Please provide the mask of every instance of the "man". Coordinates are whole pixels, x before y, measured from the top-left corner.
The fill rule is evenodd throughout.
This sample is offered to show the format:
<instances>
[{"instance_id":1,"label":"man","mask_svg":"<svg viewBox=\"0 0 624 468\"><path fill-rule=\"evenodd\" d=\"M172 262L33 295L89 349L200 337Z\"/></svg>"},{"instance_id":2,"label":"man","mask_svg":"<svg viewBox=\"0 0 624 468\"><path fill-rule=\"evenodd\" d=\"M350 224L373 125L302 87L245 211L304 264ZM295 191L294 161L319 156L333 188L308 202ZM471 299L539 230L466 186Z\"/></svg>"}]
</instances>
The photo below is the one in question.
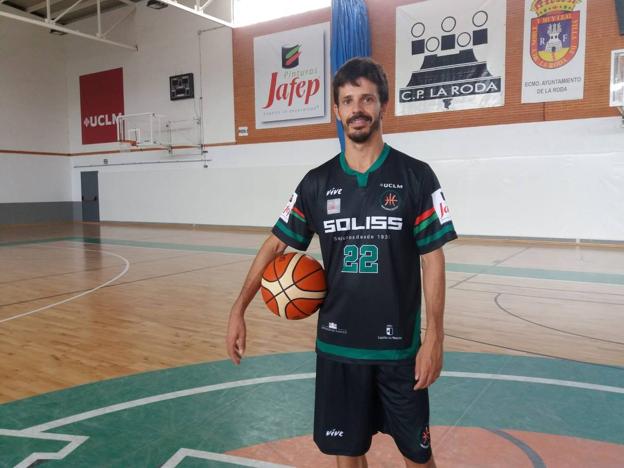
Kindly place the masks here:
<instances>
[{"instance_id":1,"label":"man","mask_svg":"<svg viewBox=\"0 0 624 468\"><path fill-rule=\"evenodd\" d=\"M322 452L337 456L337 467L367 467L366 455L373 435L380 430L393 437L408 466L435 466L430 449L428 387L439 377L442 368L445 279L443 244L457 238L437 178L427 164L407 156L383 143L381 123L389 100L387 78L381 66L367 58L353 58L336 73L333 84L334 111L345 132L345 152L306 174L253 262L241 292L231 310L227 340L228 354L236 364L240 363L245 347L244 311L259 289L262 272L266 265L289 246L299 250L306 250L314 233L318 233L329 287L327 296L318 317L317 356L314 439ZM421 345L420 340L421 265L428 327Z\"/></svg>"}]
</instances>

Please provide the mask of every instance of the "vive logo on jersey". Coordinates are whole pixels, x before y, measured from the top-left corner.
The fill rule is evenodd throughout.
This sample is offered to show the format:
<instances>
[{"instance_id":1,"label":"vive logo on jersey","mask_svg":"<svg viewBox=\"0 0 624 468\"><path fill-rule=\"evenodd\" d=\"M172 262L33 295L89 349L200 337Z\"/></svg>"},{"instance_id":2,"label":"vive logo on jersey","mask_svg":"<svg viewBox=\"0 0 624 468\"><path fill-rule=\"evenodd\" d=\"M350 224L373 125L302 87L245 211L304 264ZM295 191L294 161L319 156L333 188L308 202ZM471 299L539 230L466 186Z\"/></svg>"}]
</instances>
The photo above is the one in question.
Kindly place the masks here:
<instances>
[{"instance_id":1,"label":"vive logo on jersey","mask_svg":"<svg viewBox=\"0 0 624 468\"><path fill-rule=\"evenodd\" d=\"M384 210L391 211L398 209L400 201L398 192L395 190L388 190L383 193L381 199L381 206Z\"/></svg>"},{"instance_id":2,"label":"vive logo on jersey","mask_svg":"<svg viewBox=\"0 0 624 468\"><path fill-rule=\"evenodd\" d=\"M323 221L324 229L324 233L329 233L362 230L402 230L403 224L403 219L398 217L374 216L367 216L362 222L362 224L358 224L357 218L342 218L327 220Z\"/></svg>"},{"instance_id":3,"label":"vive logo on jersey","mask_svg":"<svg viewBox=\"0 0 624 468\"><path fill-rule=\"evenodd\" d=\"M444 224L451 221L450 213L443 194L442 189L437 189L432 195L433 207L434 207L439 220L441 224Z\"/></svg>"},{"instance_id":4,"label":"vive logo on jersey","mask_svg":"<svg viewBox=\"0 0 624 468\"><path fill-rule=\"evenodd\" d=\"M326 436L329 437L338 437L342 438L344 435L344 431L336 429L326 430Z\"/></svg>"},{"instance_id":5,"label":"vive logo on jersey","mask_svg":"<svg viewBox=\"0 0 624 468\"><path fill-rule=\"evenodd\" d=\"M337 188L333 188L329 190L327 190L326 195L327 196L332 196L341 195L342 193L342 188L336 189Z\"/></svg>"}]
</instances>

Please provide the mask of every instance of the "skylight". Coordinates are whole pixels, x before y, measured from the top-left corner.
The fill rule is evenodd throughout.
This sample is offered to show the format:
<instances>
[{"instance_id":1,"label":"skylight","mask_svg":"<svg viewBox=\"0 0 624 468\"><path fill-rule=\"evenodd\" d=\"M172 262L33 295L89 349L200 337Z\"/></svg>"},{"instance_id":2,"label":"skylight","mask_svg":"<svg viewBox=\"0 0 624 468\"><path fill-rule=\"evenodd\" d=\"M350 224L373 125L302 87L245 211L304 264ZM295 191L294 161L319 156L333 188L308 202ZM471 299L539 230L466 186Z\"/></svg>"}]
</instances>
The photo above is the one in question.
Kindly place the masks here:
<instances>
[{"instance_id":1,"label":"skylight","mask_svg":"<svg viewBox=\"0 0 624 468\"><path fill-rule=\"evenodd\" d=\"M234 21L235 27L240 27L306 12L331 6L331 0L233 0L234 16Z\"/></svg>"}]
</instances>

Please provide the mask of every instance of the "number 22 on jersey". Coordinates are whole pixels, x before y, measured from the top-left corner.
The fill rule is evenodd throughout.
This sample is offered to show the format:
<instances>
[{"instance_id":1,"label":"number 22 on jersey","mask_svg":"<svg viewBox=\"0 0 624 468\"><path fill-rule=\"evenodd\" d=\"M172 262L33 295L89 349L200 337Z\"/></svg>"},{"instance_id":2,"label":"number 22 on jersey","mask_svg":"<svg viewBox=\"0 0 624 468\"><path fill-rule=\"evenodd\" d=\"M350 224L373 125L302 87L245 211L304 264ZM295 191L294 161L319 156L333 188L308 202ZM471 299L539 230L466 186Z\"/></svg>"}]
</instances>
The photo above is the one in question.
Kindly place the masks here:
<instances>
[{"instance_id":1,"label":"number 22 on jersey","mask_svg":"<svg viewBox=\"0 0 624 468\"><path fill-rule=\"evenodd\" d=\"M344 247L344 254L342 272L345 273L378 273L378 247L375 245L363 245L359 247L355 245L349 244Z\"/></svg>"}]
</instances>

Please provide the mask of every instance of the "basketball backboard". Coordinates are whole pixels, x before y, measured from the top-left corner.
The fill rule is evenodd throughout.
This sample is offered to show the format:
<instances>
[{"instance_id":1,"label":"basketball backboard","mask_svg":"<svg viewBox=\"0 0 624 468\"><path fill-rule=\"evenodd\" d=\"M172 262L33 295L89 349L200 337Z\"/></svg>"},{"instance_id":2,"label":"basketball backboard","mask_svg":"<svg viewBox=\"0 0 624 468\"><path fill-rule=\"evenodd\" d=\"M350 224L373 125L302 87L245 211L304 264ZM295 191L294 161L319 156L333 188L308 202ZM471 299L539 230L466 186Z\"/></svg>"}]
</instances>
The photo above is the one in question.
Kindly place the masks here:
<instances>
[{"instance_id":1,"label":"basketball backboard","mask_svg":"<svg viewBox=\"0 0 624 468\"><path fill-rule=\"evenodd\" d=\"M117 118L117 139L120 144L138 147L161 146L170 146L170 144L166 139L168 136L164 126L164 116L159 114L151 113L140 113L136 114L129 114L123 115Z\"/></svg>"},{"instance_id":2,"label":"basketball backboard","mask_svg":"<svg viewBox=\"0 0 624 468\"><path fill-rule=\"evenodd\" d=\"M121 116L117 119L117 140L122 151L134 148L161 148L166 149L171 153L176 149L201 148L201 120L197 117L179 120L168 120L164 115L153 113L140 113L136 114L128 114Z\"/></svg>"}]
</instances>

